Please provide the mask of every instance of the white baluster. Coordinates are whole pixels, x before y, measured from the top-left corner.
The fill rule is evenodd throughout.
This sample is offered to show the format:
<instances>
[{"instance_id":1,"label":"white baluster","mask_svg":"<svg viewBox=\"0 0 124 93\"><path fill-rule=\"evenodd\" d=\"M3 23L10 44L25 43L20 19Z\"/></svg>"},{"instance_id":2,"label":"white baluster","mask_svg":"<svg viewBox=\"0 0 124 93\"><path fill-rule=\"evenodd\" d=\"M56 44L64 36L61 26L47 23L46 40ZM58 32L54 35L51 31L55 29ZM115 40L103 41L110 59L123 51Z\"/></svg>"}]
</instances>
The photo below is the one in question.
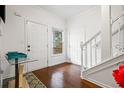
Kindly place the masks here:
<instances>
[{"instance_id":1,"label":"white baluster","mask_svg":"<svg viewBox=\"0 0 124 93\"><path fill-rule=\"evenodd\" d=\"M96 41L96 37L95 39L95 65L97 65L97 48Z\"/></svg>"},{"instance_id":2,"label":"white baluster","mask_svg":"<svg viewBox=\"0 0 124 93\"><path fill-rule=\"evenodd\" d=\"M90 41L90 67L92 67L92 41Z\"/></svg>"},{"instance_id":3,"label":"white baluster","mask_svg":"<svg viewBox=\"0 0 124 93\"><path fill-rule=\"evenodd\" d=\"M120 52L121 54L122 52L122 38L121 40L122 36L121 31L120 21L119 23L119 38L120 50L119 48Z\"/></svg>"},{"instance_id":4,"label":"white baluster","mask_svg":"<svg viewBox=\"0 0 124 93\"><path fill-rule=\"evenodd\" d=\"M120 23L119 21L118 28L119 33L118 31L119 35L118 34L119 38L118 36L119 42L118 41L119 44L119 50L118 48L119 51L118 52L120 56L122 46L121 37L121 32Z\"/></svg>"},{"instance_id":5,"label":"white baluster","mask_svg":"<svg viewBox=\"0 0 124 93\"><path fill-rule=\"evenodd\" d=\"M81 49L81 77L82 75L83 70L84 71L83 58L83 43L82 41L80 45Z\"/></svg>"},{"instance_id":6,"label":"white baluster","mask_svg":"<svg viewBox=\"0 0 124 93\"><path fill-rule=\"evenodd\" d=\"M86 43L85 50L85 62L86 70L88 66L87 65L87 45Z\"/></svg>"}]
</instances>

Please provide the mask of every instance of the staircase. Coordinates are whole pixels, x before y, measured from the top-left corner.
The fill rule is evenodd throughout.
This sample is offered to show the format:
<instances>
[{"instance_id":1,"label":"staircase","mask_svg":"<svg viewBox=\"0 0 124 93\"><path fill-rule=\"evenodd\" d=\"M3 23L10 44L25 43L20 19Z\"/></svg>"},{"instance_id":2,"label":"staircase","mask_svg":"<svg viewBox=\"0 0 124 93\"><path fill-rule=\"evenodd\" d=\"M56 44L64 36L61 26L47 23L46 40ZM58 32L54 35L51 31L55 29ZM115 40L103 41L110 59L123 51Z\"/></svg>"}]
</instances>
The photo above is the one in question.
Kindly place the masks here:
<instances>
[{"instance_id":1,"label":"staircase","mask_svg":"<svg viewBox=\"0 0 124 93\"><path fill-rule=\"evenodd\" d=\"M103 62L102 63L95 66L86 70L81 72L81 78L87 80L96 84L102 87L118 87L118 86L115 82L112 76L112 71L118 68L119 65L124 63L124 54L117 57L113 58L111 58Z\"/></svg>"},{"instance_id":2,"label":"staircase","mask_svg":"<svg viewBox=\"0 0 124 93\"><path fill-rule=\"evenodd\" d=\"M121 24L119 20L120 20L120 18L124 17L124 14L122 14L122 15L118 17L114 20L113 19L112 24L111 22L112 28L115 26L113 26L115 22L118 22L118 29L113 29L112 34L112 57L102 62L101 59L101 42L101 32L96 33L91 39L86 42L85 43L81 42L81 61L82 65L81 76L82 79L89 81L96 84L97 85L103 87L118 87L118 86L115 81L112 75L113 70L117 69L120 64L124 64L124 24ZM115 42L116 41L118 42Z\"/></svg>"}]
</instances>

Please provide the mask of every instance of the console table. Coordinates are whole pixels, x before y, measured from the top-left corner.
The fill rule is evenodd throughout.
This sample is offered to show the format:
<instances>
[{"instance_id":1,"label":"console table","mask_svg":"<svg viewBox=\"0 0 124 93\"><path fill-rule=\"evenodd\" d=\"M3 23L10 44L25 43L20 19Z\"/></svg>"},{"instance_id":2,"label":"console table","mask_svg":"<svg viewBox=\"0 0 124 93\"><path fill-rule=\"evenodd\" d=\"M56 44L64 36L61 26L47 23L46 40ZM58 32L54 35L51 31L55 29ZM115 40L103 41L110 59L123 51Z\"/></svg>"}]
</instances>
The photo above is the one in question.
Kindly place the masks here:
<instances>
[{"instance_id":1,"label":"console table","mask_svg":"<svg viewBox=\"0 0 124 93\"><path fill-rule=\"evenodd\" d=\"M10 65L15 65L15 88L19 88L19 64L22 64L32 62L38 61L38 60L27 58L27 55L22 53L14 52L12 52L11 54L10 52L10 56L8 53L6 57Z\"/></svg>"}]
</instances>

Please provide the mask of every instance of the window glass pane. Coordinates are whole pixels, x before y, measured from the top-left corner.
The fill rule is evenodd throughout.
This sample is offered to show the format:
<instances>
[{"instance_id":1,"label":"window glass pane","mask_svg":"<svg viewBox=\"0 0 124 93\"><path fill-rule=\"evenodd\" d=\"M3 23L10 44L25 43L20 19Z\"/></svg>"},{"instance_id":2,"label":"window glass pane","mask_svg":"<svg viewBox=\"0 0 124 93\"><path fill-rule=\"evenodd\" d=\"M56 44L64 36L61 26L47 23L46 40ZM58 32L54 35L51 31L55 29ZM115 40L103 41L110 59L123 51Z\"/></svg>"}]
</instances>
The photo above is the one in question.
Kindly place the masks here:
<instances>
[{"instance_id":1,"label":"window glass pane","mask_svg":"<svg viewBox=\"0 0 124 93\"><path fill-rule=\"evenodd\" d=\"M58 54L62 53L62 44L63 46L62 39L62 32L60 31L55 30L54 32L53 30L53 54Z\"/></svg>"}]
</instances>

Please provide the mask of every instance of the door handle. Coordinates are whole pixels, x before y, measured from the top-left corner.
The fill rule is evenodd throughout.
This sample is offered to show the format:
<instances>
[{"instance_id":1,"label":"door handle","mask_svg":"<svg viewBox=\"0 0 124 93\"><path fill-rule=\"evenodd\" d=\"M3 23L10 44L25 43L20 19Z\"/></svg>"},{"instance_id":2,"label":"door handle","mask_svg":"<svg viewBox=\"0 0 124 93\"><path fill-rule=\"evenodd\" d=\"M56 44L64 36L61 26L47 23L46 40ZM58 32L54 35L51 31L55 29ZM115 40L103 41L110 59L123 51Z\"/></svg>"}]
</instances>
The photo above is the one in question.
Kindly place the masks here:
<instances>
[{"instance_id":1,"label":"door handle","mask_svg":"<svg viewBox=\"0 0 124 93\"><path fill-rule=\"evenodd\" d=\"M27 49L28 52L30 52L30 49Z\"/></svg>"},{"instance_id":2,"label":"door handle","mask_svg":"<svg viewBox=\"0 0 124 93\"><path fill-rule=\"evenodd\" d=\"M29 48L30 48L30 45L26 46Z\"/></svg>"}]
</instances>

